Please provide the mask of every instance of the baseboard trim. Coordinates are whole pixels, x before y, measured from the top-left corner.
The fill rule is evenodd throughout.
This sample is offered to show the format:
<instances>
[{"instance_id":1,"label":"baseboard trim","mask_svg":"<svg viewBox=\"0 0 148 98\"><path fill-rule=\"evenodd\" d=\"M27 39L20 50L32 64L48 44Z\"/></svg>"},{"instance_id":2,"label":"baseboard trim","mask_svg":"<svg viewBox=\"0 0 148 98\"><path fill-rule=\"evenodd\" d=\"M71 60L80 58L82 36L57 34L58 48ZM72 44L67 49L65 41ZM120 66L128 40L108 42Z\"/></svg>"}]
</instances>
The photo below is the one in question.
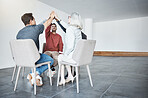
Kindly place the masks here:
<instances>
[{"instance_id":1,"label":"baseboard trim","mask_svg":"<svg viewBox=\"0 0 148 98\"><path fill-rule=\"evenodd\" d=\"M148 52L127 52L113 51L94 51L94 56L148 56Z\"/></svg>"}]
</instances>

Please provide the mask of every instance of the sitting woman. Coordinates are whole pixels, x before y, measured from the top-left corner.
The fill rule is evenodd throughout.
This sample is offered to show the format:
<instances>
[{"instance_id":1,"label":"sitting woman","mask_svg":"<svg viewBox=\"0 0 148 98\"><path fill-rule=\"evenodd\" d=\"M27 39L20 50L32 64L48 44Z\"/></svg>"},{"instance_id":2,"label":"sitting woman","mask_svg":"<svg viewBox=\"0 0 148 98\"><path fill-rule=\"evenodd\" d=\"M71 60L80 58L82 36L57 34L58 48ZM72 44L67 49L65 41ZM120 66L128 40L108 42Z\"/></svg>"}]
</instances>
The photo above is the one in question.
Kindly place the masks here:
<instances>
[{"instance_id":1,"label":"sitting woman","mask_svg":"<svg viewBox=\"0 0 148 98\"><path fill-rule=\"evenodd\" d=\"M65 36L64 40L65 39L64 47L63 51L64 50L63 54L60 54L58 57L58 61L59 63L57 64L60 64L61 61L66 61L71 59L73 54L73 52L77 43L81 38L82 40L81 32L82 28L82 24L81 17L78 13L75 12L71 14L72 15L68 17L68 21L69 25L67 29L66 27L66 32ZM61 65L61 82L60 80L59 85L63 85L61 84L65 85L65 83L67 83L71 81L73 82L74 78L71 71L71 67L68 65L66 65L66 68L68 72L68 76L65 81L64 74L64 65ZM55 17L56 18L58 18L56 14Z\"/></svg>"}]
</instances>

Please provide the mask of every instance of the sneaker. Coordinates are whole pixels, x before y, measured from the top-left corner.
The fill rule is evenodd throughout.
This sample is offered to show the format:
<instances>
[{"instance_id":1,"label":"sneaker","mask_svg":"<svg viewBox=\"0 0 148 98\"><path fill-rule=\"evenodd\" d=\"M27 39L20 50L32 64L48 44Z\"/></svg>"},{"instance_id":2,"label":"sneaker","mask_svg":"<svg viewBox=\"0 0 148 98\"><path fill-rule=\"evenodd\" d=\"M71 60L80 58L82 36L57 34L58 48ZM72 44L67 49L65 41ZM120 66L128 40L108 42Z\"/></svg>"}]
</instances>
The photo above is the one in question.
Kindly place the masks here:
<instances>
[{"instance_id":1,"label":"sneaker","mask_svg":"<svg viewBox=\"0 0 148 98\"><path fill-rule=\"evenodd\" d=\"M29 74L27 75L27 79L28 79L32 87L34 83L34 76L33 78L34 73ZM42 79L37 73L36 78L36 85L38 86L42 86L43 84Z\"/></svg>"},{"instance_id":2,"label":"sneaker","mask_svg":"<svg viewBox=\"0 0 148 98\"><path fill-rule=\"evenodd\" d=\"M32 79L32 75L30 74L27 75L27 80L31 80Z\"/></svg>"},{"instance_id":3,"label":"sneaker","mask_svg":"<svg viewBox=\"0 0 148 98\"><path fill-rule=\"evenodd\" d=\"M55 73L56 75L56 71L54 67L51 68L53 76Z\"/></svg>"},{"instance_id":4,"label":"sneaker","mask_svg":"<svg viewBox=\"0 0 148 98\"><path fill-rule=\"evenodd\" d=\"M50 69L53 71L55 71L55 68L53 67Z\"/></svg>"},{"instance_id":5,"label":"sneaker","mask_svg":"<svg viewBox=\"0 0 148 98\"><path fill-rule=\"evenodd\" d=\"M50 75L48 70L47 75L49 77L53 77L53 73L52 70Z\"/></svg>"}]
</instances>

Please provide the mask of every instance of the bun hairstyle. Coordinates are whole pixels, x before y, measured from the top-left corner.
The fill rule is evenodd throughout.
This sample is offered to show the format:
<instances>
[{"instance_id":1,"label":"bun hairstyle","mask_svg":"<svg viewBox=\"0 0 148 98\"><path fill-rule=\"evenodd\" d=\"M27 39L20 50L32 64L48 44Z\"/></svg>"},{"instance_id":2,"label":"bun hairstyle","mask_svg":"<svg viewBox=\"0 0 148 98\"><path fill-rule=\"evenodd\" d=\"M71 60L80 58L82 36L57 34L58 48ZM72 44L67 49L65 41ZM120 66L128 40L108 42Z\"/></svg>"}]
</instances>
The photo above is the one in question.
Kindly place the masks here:
<instances>
[{"instance_id":1,"label":"bun hairstyle","mask_svg":"<svg viewBox=\"0 0 148 98\"><path fill-rule=\"evenodd\" d=\"M76 12L74 12L71 14L71 18L70 25L71 25L75 26L82 30L83 28L82 20L80 15Z\"/></svg>"}]
</instances>

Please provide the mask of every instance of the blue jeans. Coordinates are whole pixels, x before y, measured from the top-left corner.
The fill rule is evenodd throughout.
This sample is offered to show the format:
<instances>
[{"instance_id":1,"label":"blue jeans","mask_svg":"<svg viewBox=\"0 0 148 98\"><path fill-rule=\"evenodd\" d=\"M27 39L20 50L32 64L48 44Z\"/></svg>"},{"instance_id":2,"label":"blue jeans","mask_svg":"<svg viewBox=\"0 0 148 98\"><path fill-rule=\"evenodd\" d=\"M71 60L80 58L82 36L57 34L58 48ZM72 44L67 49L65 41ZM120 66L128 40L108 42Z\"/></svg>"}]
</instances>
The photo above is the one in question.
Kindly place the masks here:
<instances>
[{"instance_id":1,"label":"blue jeans","mask_svg":"<svg viewBox=\"0 0 148 98\"><path fill-rule=\"evenodd\" d=\"M54 61L53 58L52 58L49 56L45 54L40 54L40 59L35 63L38 64L43 63L49 61L51 61L50 66L53 65ZM46 71L48 68L48 64L44 65L41 66L36 68L36 70L40 76L44 71ZM32 73L32 72L31 71L31 73Z\"/></svg>"}]
</instances>

